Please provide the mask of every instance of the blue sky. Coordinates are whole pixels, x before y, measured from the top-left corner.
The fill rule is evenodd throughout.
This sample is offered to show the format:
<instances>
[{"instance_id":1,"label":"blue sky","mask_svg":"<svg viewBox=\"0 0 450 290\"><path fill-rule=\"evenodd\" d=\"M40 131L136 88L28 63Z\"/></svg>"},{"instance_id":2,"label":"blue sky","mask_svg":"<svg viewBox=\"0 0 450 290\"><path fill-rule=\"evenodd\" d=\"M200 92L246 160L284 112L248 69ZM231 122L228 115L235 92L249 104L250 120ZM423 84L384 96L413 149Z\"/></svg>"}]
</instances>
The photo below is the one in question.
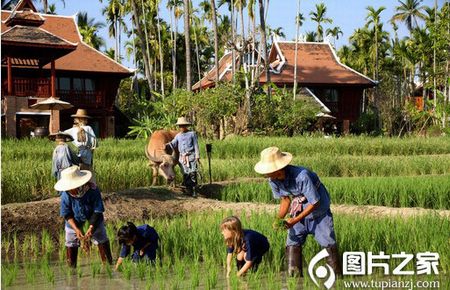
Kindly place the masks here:
<instances>
[{"instance_id":1,"label":"blue sky","mask_svg":"<svg viewBox=\"0 0 450 290\"><path fill-rule=\"evenodd\" d=\"M347 43L349 38L355 29L364 26L367 13L366 6L373 6L378 9L381 6L387 7L380 16L386 30L393 32L391 25L389 23L390 18L395 14L395 7L399 5L399 0L330 0L326 1L316 0L302 0L300 10L306 19L301 29L301 33L316 30L315 23L310 20L309 13L315 9L315 5L323 2L327 7L327 16L333 20L333 24L325 24L324 28L331 28L338 25L344 33L336 43L338 48ZM295 18L297 7L297 0L270 0L267 23L271 28L283 27L283 31L286 35L286 40L292 40L295 35ZM66 15L73 15L80 11L88 12L88 16L94 18L98 21L106 22L104 17L101 12L102 8L106 6L106 0L101 3L97 0L65 0L65 8L61 0L49 0L50 4L55 3L57 14ZM108 47L114 47L114 40L108 37L107 27L101 30L101 34L106 41ZM170 21L166 7L167 0L162 0L161 7L161 15L169 24ZM405 24L399 24L399 28L398 33L400 37L408 34ZM434 0L423 0L422 4L430 7L434 6ZM229 12L224 6L218 10L220 14L226 14ZM132 63L125 58L124 64L131 67ZM200 0L193 0L194 7L197 7ZM441 7L445 0L438 0L438 6ZM182 23L180 23L180 32L182 28Z\"/></svg>"}]
</instances>

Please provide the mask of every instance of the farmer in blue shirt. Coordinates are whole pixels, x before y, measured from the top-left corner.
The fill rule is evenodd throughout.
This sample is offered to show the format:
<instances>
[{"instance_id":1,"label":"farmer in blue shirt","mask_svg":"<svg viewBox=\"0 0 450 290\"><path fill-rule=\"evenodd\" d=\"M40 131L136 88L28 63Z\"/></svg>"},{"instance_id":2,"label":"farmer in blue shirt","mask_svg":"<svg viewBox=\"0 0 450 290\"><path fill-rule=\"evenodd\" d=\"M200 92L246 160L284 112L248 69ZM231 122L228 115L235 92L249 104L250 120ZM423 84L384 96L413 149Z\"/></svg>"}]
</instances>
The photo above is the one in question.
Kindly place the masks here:
<instances>
[{"instance_id":1,"label":"farmer in blue shirt","mask_svg":"<svg viewBox=\"0 0 450 290\"><path fill-rule=\"evenodd\" d=\"M176 125L180 126L179 127L180 133L178 133L172 141L167 144L169 146L174 150L178 150L179 154L179 162L181 166L183 173L183 185L186 186L187 191L195 197L196 195L197 177L198 165L200 157L199 152L198 139L196 133L193 131L189 131L188 126L192 125L186 118L182 117L178 119Z\"/></svg>"},{"instance_id":2,"label":"farmer in blue shirt","mask_svg":"<svg viewBox=\"0 0 450 290\"><path fill-rule=\"evenodd\" d=\"M79 161L75 153L74 153L66 142L70 142L74 139L69 135L63 132L56 133L50 134L48 138L56 143L56 146L53 152L52 157L52 174L58 181L61 176L61 171L69 167L74 165L78 165Z\"/></svg>"},{"instance_id":3,"label":"farmer in blue shirt","mask_svg":"<svg viewBox=\"0 0 450 290\"><path fill-rule=\"evenodd\" d=\"M85 241L90 242L91 238L98 247L102 261L112 264L112 258L109 241L104 224L104 220L103 216L104 208L100 192L96 185L89 182L92 176L92 172L85 170L79 170L78 166L71 166L61 172L61 179L55 184L54 188L61 193L61 203L60 214L65 220L65 243L67 250L67 259L69 266L76 267L77 261L78 250L81 241ZM82 230L85 222L89 222L89 226L85 234Z\"/></svg>"},{"instance_id":4,"label":"farmer in blue shirt","mask_svg":"<svg viewBox=\"0 0 450 290\"><path fill-rule=\"evenodd\" d=\"M122 263L124 258L126 258L131 252L131 246L133 246L133 253L131 258L135 262L142 260L149 262L154 263L156 259L156 253L158 245L159 236L154 228L146 224L136 227L132 222L128 222L127 225L121 227L118 232L119 243L123 245L117 262L115 267L116 271Z\"/></svg>"},{"instance_id":5,"label":"farmer in blue shirt","mask_svg":"<svg viewBox=\"0 0 450 290\"><path fill-rule=\"evenodd\" d=\"M327 262L333 269L336 275L340 275L341 273L338 257L338 253L336 239L334 229L333 217L330 208L330 197L328 192L315 173L303 167L293 166L289 165L292 159L292 154L285 152L281 152L279 148L275 147L271 147L264 149L261 153L261 159L255 166L255 171L268 177L272 192L275 199L281 199L278 217L283 220L289 211L290 217L284 222L284 226L288 229L288 233L286 245L286 257L288 264L288 273L292 276L297 270L302 276L302 245L305 243L307 235L312 234L321 247L326 248L328 253Z\"/></svg>"},{"instance_id":6,"label":"farmer in blue shirt","mask_svg":"<svg viewBox=\"0 0 450 290\"><path fill-rule=\"evenodd\" d=\"M238 277L243 275L250 269L255 272L262 260L263 255L269 250L270 245L266 237L260 233L249 229L243 229L240 221L236 216L231 216L224 219L220 225L221 231L227 246L227 277L230 277L231 267L231 262L234 253L236 255L237 275Z\"/></svg>"}]
</instances>

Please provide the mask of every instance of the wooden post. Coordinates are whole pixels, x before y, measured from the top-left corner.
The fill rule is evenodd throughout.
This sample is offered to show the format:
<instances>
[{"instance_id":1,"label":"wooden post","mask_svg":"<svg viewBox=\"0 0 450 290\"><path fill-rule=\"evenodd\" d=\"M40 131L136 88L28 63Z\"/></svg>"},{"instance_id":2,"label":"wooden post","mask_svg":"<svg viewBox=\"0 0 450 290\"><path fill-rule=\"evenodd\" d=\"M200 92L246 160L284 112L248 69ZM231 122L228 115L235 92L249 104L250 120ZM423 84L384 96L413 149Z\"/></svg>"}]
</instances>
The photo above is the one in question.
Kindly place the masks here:
<instances>
[{"instance_id":1,"label":"wooden post","mask_svg":"<svg viewBox=\"0 0 450 290\"><path fill-rule=\"evenodd\" d=\"M12 73L12 67L11 58L9 57L7 57L7 91L8 95L10 96L13 94L13 90Z\"/></svg>"},{"instance_id":2,"label":"wooden post","mask_svg":"<svg viewBox=\"0 0 450 290\"><path fill-rule=\"evenodd\" d=\"M56 77L55 66L55 62L53 59L51 62L51 96L56 98Z\"/></svg>"}]
</instances>

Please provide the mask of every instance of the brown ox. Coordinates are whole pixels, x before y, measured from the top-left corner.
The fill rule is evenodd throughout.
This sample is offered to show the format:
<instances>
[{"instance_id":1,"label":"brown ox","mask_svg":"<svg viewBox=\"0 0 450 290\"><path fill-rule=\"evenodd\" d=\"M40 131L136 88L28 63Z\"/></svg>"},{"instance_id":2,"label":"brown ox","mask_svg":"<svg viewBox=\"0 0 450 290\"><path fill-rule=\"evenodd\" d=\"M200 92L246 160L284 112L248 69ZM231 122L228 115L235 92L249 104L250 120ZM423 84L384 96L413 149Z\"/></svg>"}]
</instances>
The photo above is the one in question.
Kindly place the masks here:
<instances>
[{"instance_id":1,"label":"brown ox","mask_svg":"<svg viewBox=\"0 0 450 290\"><path fill-rule=\"evenodd\" d=\"M150 138L145 150L146 155L149 160L149 164L152 168L152 185L156 184L158 175L162 176L167 182L173 185L175 180L175 175L174 166L178 164L178 155L176 151L168 149L166 151L165 144L166 144L174 139L178 132L176 131L158 130L154 131Z\"/></svg>"}]
</instances>

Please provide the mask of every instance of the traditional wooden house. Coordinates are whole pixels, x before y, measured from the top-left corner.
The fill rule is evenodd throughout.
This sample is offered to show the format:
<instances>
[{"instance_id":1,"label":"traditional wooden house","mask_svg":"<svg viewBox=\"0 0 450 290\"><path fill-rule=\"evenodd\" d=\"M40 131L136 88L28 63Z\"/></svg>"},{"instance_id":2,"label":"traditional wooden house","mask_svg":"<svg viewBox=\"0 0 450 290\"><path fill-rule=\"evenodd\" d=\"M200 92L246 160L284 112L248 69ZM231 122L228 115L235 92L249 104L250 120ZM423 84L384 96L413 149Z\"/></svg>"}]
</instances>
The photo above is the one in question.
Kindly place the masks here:
<instances>
[{"instance_id":1,"label":"traditional wooden house","mask_svg":"<svg viewBox=\"0 0 450 290\"><path fill-rule=\"evenodd\" d=\"M53 131L70 128L73 121L70 116L79 108L86 109L92 118L89 123L100 137L114 136L115 121L114 114L114 104L120 80L131 75L132 71L111 59L83 42L74 16L49 15L38 13L31 0L20 0L12 11L1 10L2 90L2 135L6 136L17 137L29 136L30 132L37 126L48 126L50 112L30 109L31 105L52 96L71 103L75 108L54 113Z\"/></svg>"},{"instance_id":2,"label":"traditional wooden house","mask_svg":"<svg viewBox=\"0 0 450 290\"><path fill-rule=\"evenodd\" d=\"M345 132L349 131L350 123L355 122L359 117L361 112L364 90L376 86L376 82L340 62L332 46L328 43L306 42L299 42L297 52L297 81L299 88L303 87L322 107L322 112L335 117L337 125ZM293 87L294 83L295 51L295 42L274 40L269 55L270 81L279 87ZM223 56L219 63L219 69L220 80L232 80L231 65L231 53ZM192 89L197 90L214 86L214 74L215 67L213 67L202 80L196 83ZM259 78L260 84L265 84L267 80L263 71ZM239 63L239 59L235 59L236 63Z\"/></svg>"}]
</instances>

